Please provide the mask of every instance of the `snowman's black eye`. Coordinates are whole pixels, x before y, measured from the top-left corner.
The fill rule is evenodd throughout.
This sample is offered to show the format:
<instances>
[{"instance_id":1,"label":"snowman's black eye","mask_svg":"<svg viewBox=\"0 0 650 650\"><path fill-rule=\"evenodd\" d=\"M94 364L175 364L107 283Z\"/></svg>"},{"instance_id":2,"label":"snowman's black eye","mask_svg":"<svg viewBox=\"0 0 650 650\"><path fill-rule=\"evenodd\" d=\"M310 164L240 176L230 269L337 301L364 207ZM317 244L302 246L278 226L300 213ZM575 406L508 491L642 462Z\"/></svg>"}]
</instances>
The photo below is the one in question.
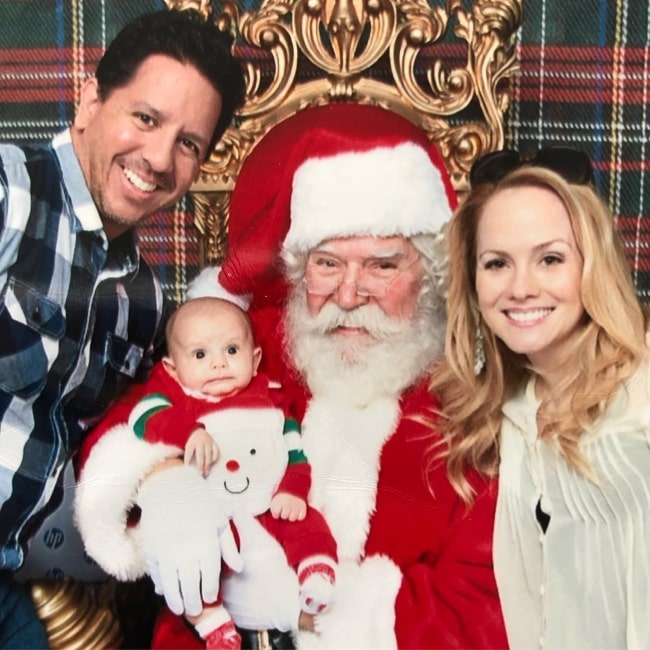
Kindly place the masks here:
<instances>
[{"instance_id":1,"label":"snowman's black eye","mask_svg":"<svg viewBox=\"0 0 650 650\"><path fill-rule=\"evenodd\" d=\"M256 450L257 449L253 448L250 451L251 456L256 454Z\"/></svg>"}]
</instances>

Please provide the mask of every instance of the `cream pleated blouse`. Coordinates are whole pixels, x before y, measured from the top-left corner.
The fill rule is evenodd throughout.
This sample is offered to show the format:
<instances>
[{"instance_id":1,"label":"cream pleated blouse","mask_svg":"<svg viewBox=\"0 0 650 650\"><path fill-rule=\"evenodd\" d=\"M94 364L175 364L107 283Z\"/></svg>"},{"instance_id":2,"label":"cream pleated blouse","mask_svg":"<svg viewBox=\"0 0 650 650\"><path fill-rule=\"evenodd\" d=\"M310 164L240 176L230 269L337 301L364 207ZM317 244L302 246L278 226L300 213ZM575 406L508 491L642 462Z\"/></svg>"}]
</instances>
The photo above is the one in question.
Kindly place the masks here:
<instances>
[{"instance_id":1,"label":"cream pleated blouse","mask_svg":"<svg viewBox=\"0 0 650 650\"><path fill-rule=\"evenodd\" d=\"M539 404L532 381L504 406L499 487L494 538L495 572L510 645L514 649L534 648L583 649L650 648L650 366L646 363L626 384L593 430L582 435L581 448L599 476L598 486L569 467L550 445L537 439L536 414ZM535 514L537 503L551 518L544 534Z\"/></svg>"}]
</instances>

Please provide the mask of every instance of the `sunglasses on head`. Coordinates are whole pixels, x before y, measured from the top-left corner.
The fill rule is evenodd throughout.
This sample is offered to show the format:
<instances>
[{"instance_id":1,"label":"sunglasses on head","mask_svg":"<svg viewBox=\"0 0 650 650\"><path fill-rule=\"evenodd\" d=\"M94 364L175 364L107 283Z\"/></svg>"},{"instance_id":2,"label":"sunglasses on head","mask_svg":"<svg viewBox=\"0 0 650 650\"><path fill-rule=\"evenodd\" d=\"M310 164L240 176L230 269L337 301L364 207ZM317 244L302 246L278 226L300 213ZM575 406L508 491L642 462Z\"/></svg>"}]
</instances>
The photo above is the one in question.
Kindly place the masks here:
<instances>
[{"instance_id":1,"label":"sunglasses on head","mask_svg":"<svg viewBox=\"0 0 650 650\"><path fill-rule=\"evenodd\" d=\"M471 188L484 183L495 183L500 181L510 172L524 165L542 167L548 169L558 174L568 182L574 184L588 184L593 183L593 170L590 158L585 152L567 147L547 147L539 150L529 155L523 155L514 149L506 149L485 154L475 161L470 171L469 179Z\"/></svg>"}]
</instances>

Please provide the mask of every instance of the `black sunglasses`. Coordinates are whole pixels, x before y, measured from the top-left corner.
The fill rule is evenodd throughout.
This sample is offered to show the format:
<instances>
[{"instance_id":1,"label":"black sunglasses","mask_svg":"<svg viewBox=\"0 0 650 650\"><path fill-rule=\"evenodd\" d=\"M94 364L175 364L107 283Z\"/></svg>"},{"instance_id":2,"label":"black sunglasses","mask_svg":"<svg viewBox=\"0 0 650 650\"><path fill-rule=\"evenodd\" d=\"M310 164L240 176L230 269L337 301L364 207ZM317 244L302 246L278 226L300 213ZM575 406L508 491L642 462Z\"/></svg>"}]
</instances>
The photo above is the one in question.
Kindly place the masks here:
<instances>
[{"instance_id":1,"label":"black sunglasses","mask_svg":"<svg viewBox=\"0 0 650 650\"><path fill-rule=\"evenodd\" d=\"M475 161L471 168L469 176L470 186L474 187L487 182L494 183L499 182L510 172L524 165L536 166L550 169L572 184L589 184L594 182L592 163L588 155L582 151L566 147L547 147L539 150L530 155L523 155L514 149L506 149L485 154Z\"/></svg>"}]
</instances>

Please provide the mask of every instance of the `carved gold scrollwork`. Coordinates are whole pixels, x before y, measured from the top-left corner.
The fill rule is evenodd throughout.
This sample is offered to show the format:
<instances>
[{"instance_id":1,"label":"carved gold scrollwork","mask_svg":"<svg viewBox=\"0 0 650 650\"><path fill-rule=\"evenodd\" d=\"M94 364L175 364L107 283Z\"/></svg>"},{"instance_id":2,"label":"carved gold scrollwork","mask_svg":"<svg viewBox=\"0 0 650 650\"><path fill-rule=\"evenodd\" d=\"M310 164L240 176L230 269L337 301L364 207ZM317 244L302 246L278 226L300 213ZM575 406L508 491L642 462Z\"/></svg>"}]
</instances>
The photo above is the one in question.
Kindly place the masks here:
<instances>
[{"instance_id":1,"label":"carved gold scrollwork","mask_svg":"<svg viewBox=\"0 0 650 650\"><path fill-rule=\"evenodd\" d=\"M166 4L169 9L193 9L199 11L205 18L209 18L212 12L211 4L211 0L166 0Z\"/></svg>"},{"instance_id":2,"label":"carved gold scrollwork","mask_svg":"<svg viewBox=\"0 0 650 650\"><path fill-rule=\"evenodd\" d=\"M225 251L228 197L244 159L269 129L285 118L309 106L339 101L375 104L396 111L422 127L439 146L458 191L465 191L470 164L482 153L504 146L503 118L511 100L508 81L516 71L514 38L522 19L522 0L447 0L443 3L423 0L264 0L258 10L242 12L234 0L223 0L220 14L212 19L235 34L244 53L256 51L260 54L245 60L248 99L238 115L237 126L230 129L203 169L201 178L194 188L197 226L205 237L205 261L216 262ZM168 6L197 9L211 17L210 2L194 0L167 0ZM435 54L437 45L462 45L463 56L450 62ZM302 60L310 73L300 76Z\"/></svg>"}]
</instances>

